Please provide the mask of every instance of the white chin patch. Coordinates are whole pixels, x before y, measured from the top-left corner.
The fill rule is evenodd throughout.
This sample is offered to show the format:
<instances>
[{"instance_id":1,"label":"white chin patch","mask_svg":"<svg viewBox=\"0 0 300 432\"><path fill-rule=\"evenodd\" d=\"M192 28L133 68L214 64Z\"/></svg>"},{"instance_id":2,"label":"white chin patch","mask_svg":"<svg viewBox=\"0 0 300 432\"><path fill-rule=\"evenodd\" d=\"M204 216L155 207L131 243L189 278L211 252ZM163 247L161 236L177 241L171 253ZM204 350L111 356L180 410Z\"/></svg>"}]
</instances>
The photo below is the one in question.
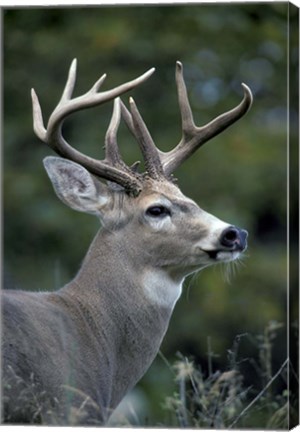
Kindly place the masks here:
<instances>
[{"instance_id":1,"label":"white chin patch","mask_svg":"<svg viewBox=\"0 0 300 432\"><path fill-rule=\"evenodd\" d=\"M215 260L218 261L223 262L227 262L235 260L240 256L240 252L236 251L221 251L217 252Z\"/></svg>"}]
</instances>

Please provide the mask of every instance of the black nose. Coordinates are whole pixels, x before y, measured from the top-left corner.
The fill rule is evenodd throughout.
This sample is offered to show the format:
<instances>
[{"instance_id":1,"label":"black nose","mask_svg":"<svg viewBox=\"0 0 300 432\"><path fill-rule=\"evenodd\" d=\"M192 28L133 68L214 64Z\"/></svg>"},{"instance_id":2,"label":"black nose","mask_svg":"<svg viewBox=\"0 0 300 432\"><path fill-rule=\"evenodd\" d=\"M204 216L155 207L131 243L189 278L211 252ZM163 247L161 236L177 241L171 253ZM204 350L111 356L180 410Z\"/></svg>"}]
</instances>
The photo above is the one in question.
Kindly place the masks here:
<instances>
[{"instance_id":1,"label":"black nose","mask_svg":"<svg viewBox=\"0 0 300 432\"><path fill-rule=\"evenodd\" d=\"M220 242L223 246L231 248L235 248L240 250L244 250L246 248L247 244L247 239L248 233L247 231L234 226L231 226L224 230L221 236Z\"/></svg>"}]
</instances>

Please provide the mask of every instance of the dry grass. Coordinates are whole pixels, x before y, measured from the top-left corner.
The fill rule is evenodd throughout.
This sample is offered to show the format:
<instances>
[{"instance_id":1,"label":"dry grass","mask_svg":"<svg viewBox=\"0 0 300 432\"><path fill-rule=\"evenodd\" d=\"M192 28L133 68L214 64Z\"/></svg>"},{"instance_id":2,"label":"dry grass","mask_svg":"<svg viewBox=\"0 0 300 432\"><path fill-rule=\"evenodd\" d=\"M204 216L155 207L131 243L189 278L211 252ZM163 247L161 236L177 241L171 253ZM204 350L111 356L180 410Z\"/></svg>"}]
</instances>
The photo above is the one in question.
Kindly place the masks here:
<instances>
[{"instance_id":1,"label":"dry grass","mask_svg":"<svg viewBox=\"0 0 300 432\"><path fill-rule=\"evenodd\" d=\"M9 371L6 375L6 379L2 383L2 398L1 423L10 424L29 424L59 426L74 426L86 424L96 426L101 426L101 410L97 405L90 397L79 390L70 386L65 386L65 394L68 401L66 404L62 404L57 398L49 398L46 391L41 391L36 382L34 375L32 374L28 381L18 376L12 368L8 366Z\"/></svg>"},{"instance_id":2,"label":"dry grass","mask_svg":"<svg viewBox=\"0 0 300 432\"><path fill-rule=\"evenodd\" d=\"M208 374L204 374L199 366L195 366L192 361L182 356L172 367L177 386L177 390L171 397L167 397L163 406L168 413L168 426L186 428L238 429L245 428L274 429L288 429L292 417L298 417L294 407L289 401L293 399L288 389L288 372L289 362L287 358L275 373L272 372L272 349L276 339L277 331L282 328L282 324L275 322L270 322L263 333L256 338L259 362L256 367L261 383L261 388L256 390L250 386L245 388L243 384L243 377L240 371L240 366L243 361L247 361L251 363L251 359L238 359L239 344L242 337L248 338L248 335L240 335L236 337L232 349L228 351L228 371L213 371L212 362L212 354L209 340L208 347ZM273 385L279 381L287 386L280 394L274 392Z\"/></svg>"}]
</instances>

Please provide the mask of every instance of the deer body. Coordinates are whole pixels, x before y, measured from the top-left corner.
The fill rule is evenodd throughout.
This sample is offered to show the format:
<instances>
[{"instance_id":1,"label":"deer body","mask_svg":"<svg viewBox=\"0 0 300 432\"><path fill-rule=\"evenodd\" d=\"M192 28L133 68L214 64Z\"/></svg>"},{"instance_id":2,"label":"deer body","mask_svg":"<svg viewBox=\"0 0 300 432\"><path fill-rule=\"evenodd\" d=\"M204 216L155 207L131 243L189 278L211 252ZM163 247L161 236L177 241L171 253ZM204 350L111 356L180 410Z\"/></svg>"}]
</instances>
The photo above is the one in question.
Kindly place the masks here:
<instances>
[{"instance_id":1,"label":"deer body","mask_svg":"<svg viewBox=\"0 0 300 432\"><path fill-rule=\"evenodd\" d=\"M14 370L17 375L30 377L31 371L40 371L35 380L42 379L41 388L47 388L52 400L56 398L67 405L69 398L78 409L88 395L91 399L88 409L89 418L92 422L105 420L129 389L133 387L149 367L157 353L166 330L175 304L180 295L184 276L195 268L207 264L197 249L203 241L202 211L192 201L185 198L174 185L160 183L160 192L144 193L132 207L133 198L127 198L132 215L127 208L124 217L124 202L117 212L118 220L109 222L115 227L113 232L110 227L101 229L93 242L80 270L74 280L57 292L51 293L12 292L4 293L7 297L9 315L14 317L13 328L3 330L8 340L15 339L25 345L23 350L18 346L21 355L28 359L27 370ZM182 222L181 210L177 208L178 216L174 215L173 230L168 226L164 228L145 215L150 198L157 204L161 200L164 185L170 205L175 206L186 205L184 216L190 212L189 223L179 231L181 239L176 238L178 227ZM8 365L21 364L22 358L12 359L9 354L4 360ZM112 205L114 210L119 200L118 193L112 193L115 201ZM220 232L224 229L222 222L217 220ZM151 242L153 232L160 237ZM64 385L74 388L74 395L69 388L64 391ZM30 346L25 334L30 334ZM178 240L182 243L178 249Z\"/></svg>"},{"instance_id":2,"label":"deer body","mask_svg":"<svg viewBox=\"0 0 300 432\"><path fill-rule=\"evenodd\" d=\"M9 291L3 293L3 370L5 399L4 417L7 422L32 422L40 420L47 423L103 424L124 396L144 374L156 356L165 333L175 304L181 293L183 280L187 275L217 262L235 260L245 248L247 233L222 221L200 209L196 203L184 196L178 187L169 178L170 171L188 156L183 151L186 138L192 141L190 152L194 151L195 134L190 132L189 105L182 103L184 88L181 79L179 89L184 129L183 139L177 147L178 151L164 154L156 150L133 102L131 114L116 100L111 124L106 137L106 158L104 162L91 163L89 158L75 152L74 161L56 157L47 157L44 162L47 172L60 199L71 208L96 215L103 225L93 242L76 277L58 292L40 293ZM143 176L130 169L120 159L116 145L116 131L121 111L129 128L139 142L148 172ZM35 128L38 135L65 157L71 151L61 135L62 106L49 121L47 132L42 125L41 114L34 98ZM78 110L78 104L69 99L74 84L71 72L62 100L65 104L67 98ZM217 126L220 131L225 128L223 119L217 118ZM98 177L103 177L114 182L106 185ZM122 85L118 92L128 91L128 85ZM241 109L249 108L249 96ZM109 98L117 96L114 88ZM241 116L240 109L234 116ZM91 91L94 98L95 85Z\"/></svg>"},{"instance_id":3,"label":"deer body","mask_svg":"<svg viewBox=\"0 0 300 432\"><path fill-rule=\"evenodd\" d=\"M116 407L128 390L133 387L145 372L157 353L171 316L172 306L152 304L148 302L142 286L133 278L129 266L116 268L112 273L111 264L119 253L104 248L105 236L101 231L92 246L87 259L77 277L65 287L54 293L42 293L11 292L7 297L8 310L10 317L14 314L13 326L3 329L8 340L17 340L19 359L10 349L2 351L4 363L8 365L22 365L14 371L16 375L30 379L32 371L38 371L38 375L32 377L40 387L39 393L46 388L48 401L42 416L53 423L51 404L55 407L54 398L60 401L56 411L64 416L71 406L78 409L86 399L90 398L80 414L80 421L89 424L99 424L106 420L112 409ZM90 274L91 259L97 259L97 273ZM30 345L28 341L27 334L30 334ZM24 365L24 355L28 361ZM24 417L20 416L20 421L24 422ZM15 405L15 396L11 401ZM46 414L50 409L51 415Z\"/></svg>"}]
</instances>

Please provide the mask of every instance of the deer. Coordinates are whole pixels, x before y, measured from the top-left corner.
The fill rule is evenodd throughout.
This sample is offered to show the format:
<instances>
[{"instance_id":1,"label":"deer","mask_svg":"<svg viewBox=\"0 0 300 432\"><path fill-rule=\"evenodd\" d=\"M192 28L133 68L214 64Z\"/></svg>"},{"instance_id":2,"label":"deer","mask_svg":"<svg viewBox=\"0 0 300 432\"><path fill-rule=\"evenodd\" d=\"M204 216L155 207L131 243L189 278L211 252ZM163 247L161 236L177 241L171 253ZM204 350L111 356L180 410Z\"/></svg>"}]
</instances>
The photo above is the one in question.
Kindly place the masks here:
<instances>
[{"instance_id":1,"label":"deer","mask_svg":"<svg viewBox=\"0 0 300 432\"><path fill-rule=\"evenodd\" d=\"M195 124L183 73L183 64L177 61L175 75L181 121L182 136L178 144L169 151L163 152L156 146L133 98L129 98L129 109L120 96L145 82L154 72L154 68L135 79L105 91L99 91L105 79L106 73L83 95L73 98L78 62L74 59L60 100L45 127L41 107L36 93L32 88L33 126L36 136L53 150L58 156L47 156L43 162L55 192L62 202L72 209L96 216L100 221L101 227L89 248L78 272L72 280L57 291L39 292L16 290L2 290L2 359L3 421L7 423L23 423L104 425L125 395L133 388L149 368L158 352L186 277L211 265L236 260L247 248L247 231L209 214L181 192L173 175L174 171L200 147L234 123L247 113L252 103L252 93L247 85L243 83L243 99L238 105L201 127ZM105 137L105 159L94 159L74 148L66 141L62 130L65 119L74 112L106 103L113 102L111 119ZM139 162L129 167L121 157L117 140L118 129L122 119L138 145L144 161L144 172L140 172Z\"/></svg>"}]
</instances>

